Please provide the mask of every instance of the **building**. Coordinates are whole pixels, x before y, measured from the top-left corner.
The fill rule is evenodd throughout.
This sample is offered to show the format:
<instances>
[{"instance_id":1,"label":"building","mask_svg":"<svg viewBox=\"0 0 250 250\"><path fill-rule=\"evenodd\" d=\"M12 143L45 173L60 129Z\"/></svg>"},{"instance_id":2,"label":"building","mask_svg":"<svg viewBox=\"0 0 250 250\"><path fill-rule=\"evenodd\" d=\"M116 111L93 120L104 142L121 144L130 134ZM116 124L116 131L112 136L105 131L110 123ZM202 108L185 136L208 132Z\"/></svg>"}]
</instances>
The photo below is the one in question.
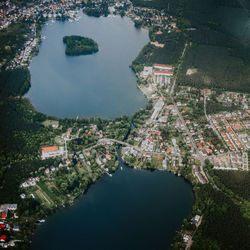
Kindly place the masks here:
<instances>
[{"instance_id":1,"label":"building","mask_svg":"<svg viewBox=\"0 0 250 250\"><path fill-rule=\"evenodd\" d=\"M154 121L155 121L155 120L157 117L159 113L163 107L164 105L164 101L160 99L159 99L154 106L154 110L153 115L152 113L150 120L146 123L150 123Z\"/></svg>"},{"instance_id":2,"label":"building","mask_svg":"<svg viewBox=\"0 0 250 250\"><path fill-rule=\"evenodd\" d=\"M7 212L8 210L15 211L17 208L17 204L4 204L0 205L0 212Z\"/></svg>"},{"instance_id":3,"label":"building","mask_svg":"<svg viewBox=\"0 0 250 250\"><path fill-rule=\"evenodd\" d=\"M166 84L170 84L170 80L173 75L173 67L171 65L155 64L153 66L153 70L152 74L154 83L163 86Z\"/></svg>"},{"instance_id":4,"label":"building","mask_svg":"<svg viewBox=\"0 0 250 250\"><path fill-rule=\"evenodd\" d=\"M61 156L64 154L64 148L62 147L55 146L52 146L48 147L42 147L41 150L41 158L43 159L50 158L54 157Z\"/></svg>"},{"instance_id":5,"label":"building","mask_svg":"<svg viewBox=\"0 0 250 250\"><path fill-rule=\"evenodd\" d=\"M172 65L157 64L154 64L153 67L155 70L164 71L169 71L173 72L173 68Z\"/></svg>"},{"instance_id":6,"label":"building","mask_svg":"<svg viewBox=\"0 0 250 250\"><path fill-rule=\"evenodd\" d=\"M198 225L199 225L201 217L200 215L196 215L193 220L193 224L197 226Z\"/></svg>"},{"instance_id":7,"label":"building","mask_svg":"<svg viewBox=\"0 0 250 250\"><path fill-rule=\"evenodd\" d=\"M152 76L152 72L153 68L151 67L144 66L144 68L140 75L142 79L143 78L145 80L150 76Z\"/></svg>"}]
</instances>

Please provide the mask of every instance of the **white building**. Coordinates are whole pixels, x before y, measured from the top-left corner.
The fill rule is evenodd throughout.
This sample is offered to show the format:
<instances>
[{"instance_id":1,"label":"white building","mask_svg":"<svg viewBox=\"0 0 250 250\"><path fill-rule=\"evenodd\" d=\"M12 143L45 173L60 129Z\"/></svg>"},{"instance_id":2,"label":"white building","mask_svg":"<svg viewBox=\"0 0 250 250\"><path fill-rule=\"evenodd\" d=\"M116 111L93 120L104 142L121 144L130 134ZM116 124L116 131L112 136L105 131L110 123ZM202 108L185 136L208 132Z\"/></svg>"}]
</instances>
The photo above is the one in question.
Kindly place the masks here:
<instances>
[{"instance_id":1,"label":"white building","mask_svg":"<svg viewBox=\"0 0 250 250\"><path fill-rule=\"evenodd\" d=\"M164 86L166 84L170 84L170 80L173 75L173 67L171 65L155 64L153 66L153 70L152 74L153 78L155 84L160 84L158 85Z\"/></svg>"},{"instance_id":2,"label":"white building","mask_svg":"<svg viewBox=\"0 0 250 250\"><path fill-rule=\"evenodd\" d=\"M52 146L48 147L43 147L41 148L42 152L41 157L43 159L50 158L54 157L61 156L64 154L64 147Z\"/></svg>"},{"instance_id":3,"label":"white building","mask_svg":"<svg viewBox=\"0 0 250 250\"><path fill-rule=\"evenodd\" d=\"M160 111L163 107L164 105L164 101L163 101L160 99L159 99L154 106L154 111L149 121L148 122L150 123L154 121L157 117Z\"/></svg>"}]
</instances>

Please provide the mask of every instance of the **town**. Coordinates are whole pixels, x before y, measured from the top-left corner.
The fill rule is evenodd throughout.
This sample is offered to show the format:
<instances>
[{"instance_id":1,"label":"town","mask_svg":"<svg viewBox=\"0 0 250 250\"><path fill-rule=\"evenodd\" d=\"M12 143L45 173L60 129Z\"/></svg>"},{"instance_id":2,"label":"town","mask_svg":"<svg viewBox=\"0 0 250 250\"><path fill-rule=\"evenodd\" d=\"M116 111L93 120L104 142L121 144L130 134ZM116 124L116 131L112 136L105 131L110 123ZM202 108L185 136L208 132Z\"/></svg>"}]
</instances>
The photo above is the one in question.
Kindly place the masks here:
<instances>
[{"instance_id":1,"label":"town","mask_svg":"<svg viewBox=\"0 0 250 250\"><path fill-rule=\"evenodd\" d=\"M44 164L36 171L32 171L29 178L23 180L19 187L19 195L21 200L27 200L38 201L47 211L73 204L75 198L87 191L89 185L105 174L112 178L112 174L119 166L117 151L118 146L121 150L121 157L128 165L137 169L154 169L171 171L177 175L187 178L191 183L204 185L209 183L211 179L207 166L211 163L213 170L234 171L249 171L250 127L250 94L208 89L200 89L176 83L181 64L171 65L160 64L156 60L154 64L141 64L135 69L138 80L138 87L148 99L148 104L146 108L135 113L132 120L128 116L111 120L81 120L77 118L69 121L48 119L42 123L54 136L50 143L40 146L40 150L37 154ZM94 10L100 9L99 14L104 16L102 1L98 0L86 4L79 0L71 1L65 0L55 3L51 0L43 0L32 6L20 8L8 0L1 3L0 31L6 29L12 24L21 20L28 23L30 31L24 46L7 66L8 70L28 66L33 57L38 51L39 43L46 37L42 37L38 25L51 19L52 24L55 19L62 20L67 19L71 22L77 22L79 17L78 12L78 7L88 8L87 14ZM177 19L165 11L148 8L134 7L130 1L109 1L107 15L126 15L134 21L136 27L154 27L153 37L160 37L165 33L181 33L182 31L177 25ZM22 231L29 219L28 211L25 219L17 216L19 208L17 204L0 204L0 244L3 248L14 247L16 243L22 241ZM182 231L181 245L187 249L191 247L193 235L202 222L203 216L196 211L195 215L189 222L194 228L190 231ZM160 40L152 39L149 44L161 50L165 45ZM43 211L38 211L39 217L36 223L42 223L47 214ZM180 59L184 58L187 50L192 44L185 42ZM195 70L189 69L186 74L195 74ZM211 109L215 106L216 110Z\"/></svg>"}]
</instances>

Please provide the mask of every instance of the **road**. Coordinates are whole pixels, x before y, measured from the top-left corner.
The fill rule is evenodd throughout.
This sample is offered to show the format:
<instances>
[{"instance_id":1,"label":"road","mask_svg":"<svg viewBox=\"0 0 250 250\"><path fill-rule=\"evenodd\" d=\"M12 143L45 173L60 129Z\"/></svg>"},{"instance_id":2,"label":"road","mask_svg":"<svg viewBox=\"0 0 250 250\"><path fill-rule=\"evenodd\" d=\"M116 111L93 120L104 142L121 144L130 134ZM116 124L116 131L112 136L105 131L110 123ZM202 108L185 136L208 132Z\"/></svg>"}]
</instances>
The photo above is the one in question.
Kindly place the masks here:
<instances>
[{"instance_id":1,"label":"road","mask_svg":"<svg viewBox=\"0 0 250 250\"><path fill-rule=\"evenodd\" d=\"M222 142L224 147L227 148L226 144L225 144L223 139L215 127L211 119L207 116L206 107L206 94L204 94L204 110L205 116L208 122L212 128L214 132L218 137L219 138L221 139L221 143Z\"/></svg>"},{"instance_id":2,"label":"road","mask_svg":"<svg viewBox=\"0 0 250 250\"><path fill-rule=\"evenodd\" d=\"M177 68L177 69L173 82L172 87L170 92L170 96L173 103L174 107L177 112L179 118L184 125L185 130L189 137L192 145L193 151L196 152L198 157L200 161L202 166L204 165L205 160L204 158L199 151L190 131L189 130L186 125L186 123L183 118L175 102L173 94L174 94L175 85L177 80L178 74L182 63L180 63ZM183 59L184 58L187 47L187 43L186 42L184 49L180 58L181 59Z\"/></svg>"},{"instance_id":3,"label":"road","mask_svg":"<svg viewBox=\"0 0 250 250\"><path fill-rule=\"evenodd\" d=\"M139 153L144 153L145 151L140 148L140 147L132 145L123 141L116 140L114 139L107 138L103 138L99 140L98 143L98 144L105 143L109 141L110 142L116 143L124 146L129 147L135 150L141 152ZM150 152L146 152L147 154L156 155L162 155L163 153L156 152L152 152L148 151Z\"/></svg>"}]
</instances>

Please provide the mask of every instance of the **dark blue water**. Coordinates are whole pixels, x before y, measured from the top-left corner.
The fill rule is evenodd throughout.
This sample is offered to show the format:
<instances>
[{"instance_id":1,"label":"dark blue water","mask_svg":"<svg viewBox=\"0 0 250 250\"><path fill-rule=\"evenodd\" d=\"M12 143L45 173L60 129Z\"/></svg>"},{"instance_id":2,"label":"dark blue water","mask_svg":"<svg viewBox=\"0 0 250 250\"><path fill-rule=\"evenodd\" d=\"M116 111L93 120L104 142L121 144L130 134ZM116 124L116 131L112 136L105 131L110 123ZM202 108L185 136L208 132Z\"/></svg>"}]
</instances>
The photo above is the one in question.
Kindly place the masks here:
<instances>
[{"instance_id":1,"label":"dark blue water","mask_svg":"<svg viewBox=\"0 0 250 250\"><path fill-rule=\"evenodd\" d=\"M193 195L190 185L181 178L169 173L161 171L143 171L131 169L122 164L123 170L119 170L114 173L112 177L106 175L100 178L95 184L91 186L88 192L77 200L75 205L61 210L49 217L45 223L38 226L37 230L32 241L32 250L64 250L68 249L103 250L152 250L167 249L170 245L176 232L179 228L183 220L190 213L193 200Z\"/></svg>"},{"instance_id":2,"label":"dark blue water","mask_svg":"<svg viewBox=\"0 0 250 250\"><path fill-rule=\"evenodd\" d=\"M41 44L39 54L31 61L31 88L27 95L37 110L49 115L54 115L60 117L74 117L78 116L82 117L95 116L111 118L117 117L123 115L131 115L136 111L145 106L147 101L136 85L136 78L135 74L129 67L142 48L149 40L148 31L141 29L136 29L132 21L126 17L93 18L82 14L79 22L61 22L49 23L45 25L42 31L42 35L47 37ZM80 35L89 37L95 40L99 46L99 52L93 55L71 56L65 56L65 46L62 40L64 35Z\"/></svg>"}]
</instances>

